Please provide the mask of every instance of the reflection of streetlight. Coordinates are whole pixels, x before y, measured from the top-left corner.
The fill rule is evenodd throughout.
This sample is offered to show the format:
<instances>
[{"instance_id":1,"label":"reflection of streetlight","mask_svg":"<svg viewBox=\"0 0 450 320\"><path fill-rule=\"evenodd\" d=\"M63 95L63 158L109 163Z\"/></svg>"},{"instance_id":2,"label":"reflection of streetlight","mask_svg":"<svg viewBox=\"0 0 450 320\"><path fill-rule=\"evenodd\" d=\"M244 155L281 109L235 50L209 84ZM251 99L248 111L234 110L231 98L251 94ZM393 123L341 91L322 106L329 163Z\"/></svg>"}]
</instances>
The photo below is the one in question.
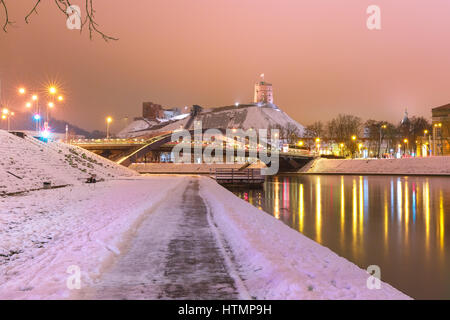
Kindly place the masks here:
<instances>
[{"instance_id":1,"label":"reflection of streetlight","mask_svg":"<svg viewBox=\"0 0 450 320\"><path fill-rule=\"evenodd\" d=\"M110 124L112 121L113 120L112 117L108 116L106 119L107 125L107 134L106 138L109 139L109 132Z\"/></svg>"}]
</instances>

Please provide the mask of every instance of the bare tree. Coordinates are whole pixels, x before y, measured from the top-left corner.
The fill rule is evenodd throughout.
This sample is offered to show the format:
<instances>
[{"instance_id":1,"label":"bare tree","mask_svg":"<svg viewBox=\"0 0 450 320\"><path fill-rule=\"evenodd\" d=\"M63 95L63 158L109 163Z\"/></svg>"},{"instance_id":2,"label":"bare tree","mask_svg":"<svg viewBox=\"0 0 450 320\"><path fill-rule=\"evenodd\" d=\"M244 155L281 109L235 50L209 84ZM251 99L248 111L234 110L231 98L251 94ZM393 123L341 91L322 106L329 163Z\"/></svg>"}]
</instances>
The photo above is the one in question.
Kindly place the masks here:
<instances>
[{"instance_id":1,"label":"bare tree","mask_svg":"<svg viewBox=\"0 0 450 320\"><path fill-rule=\"evenodd\" d=\"M306 126L304 135L308 138L324 138L324 137L326 134L326 129L324 124L320 121L317 121L312 124L307 126Z\"/></svg>"},{"instance_id":2,"label":"bare tree","mask_svg":"<svg viewBox=\"0 0 450 320\"><path fill-rule=\"evenodd\" d=\"M336 117L327 123L329 138L333 140L338 143L344 143L346 149L353 155L357 148L356 141L353 141L352 136L357 136L360 134L362 127L362 119L356 116L340 114Z\"/></svg>"},{"instance_id":3,"label":"bare tree","mask_svg":"<svg viewBox=\"0 0 450 320\"><path fill-rule=\"evenodd\" d=\"M80 32L87 28L91 40L93 39L93 35L96 34L100 35L105 41L114 40L118 40L118 39L108 35L101 31L98 27L99 26L95 19L95 14L96 12L93 5L93 0L84 0L84 14L86 18L82 19L81 25ZM3 31L7 33L7 28L14 23L10 18L8 8L5 0L0 0L0 7L3 8L4 16L4 21L2 27ZM68 0L54 0L55 4L60 11L68 18L69 18L68 8L73 4ZM26 15L24 19L27 24L30 23L30 19L33 14L38 14L37 10L42 0L35 0L34 4Z\"/></svg>"}]
</instances>

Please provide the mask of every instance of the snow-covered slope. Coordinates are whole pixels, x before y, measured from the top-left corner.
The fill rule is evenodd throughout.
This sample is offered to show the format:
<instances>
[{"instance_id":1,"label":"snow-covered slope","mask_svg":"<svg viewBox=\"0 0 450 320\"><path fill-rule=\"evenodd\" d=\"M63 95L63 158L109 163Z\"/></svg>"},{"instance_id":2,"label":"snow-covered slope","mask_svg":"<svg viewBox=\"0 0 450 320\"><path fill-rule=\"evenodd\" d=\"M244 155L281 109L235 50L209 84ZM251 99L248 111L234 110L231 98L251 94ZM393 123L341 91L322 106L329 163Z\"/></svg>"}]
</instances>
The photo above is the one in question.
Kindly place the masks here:
<instances>
[{"instance_id":1,"label":"snow-covered slope","mask_svg":"<svg viewBox=\"0 0 450 320\"><path fill-rule=\"evenodd\" d=\"M52 186L59 186L79 184L84 182L86 178L96 174L97 179L102 179L106 180L122 176L131 176L136 174L135 172L123 167L83 149L62 143L56 142L45 143L30 137L23 139L0 129L0 194L5 194L43 188L43 182L50 182Z\"/></svg>"},{"instance_id":2,"label":"snow-covered slope","mask_svg":"<svg viewBox=\"0 0 450 320\"><path fill-rule=\"evenodd\" d=\"M242 129L246 130L251 128L258 129L266 129L278 125L285 128L290 124L298 129L299 133L303 133L304 127L300 124L291 118L279 108L267 107L262 107L253 105L238 107L223 107L215 109L211 111L204 111L195 118L196 121L201 121L204 129L210 128L227 129ZM152 135L161 132L171 131L185 127L189 120L189 117L175 121L168 121L163 123L153 124L144 120L136 120L118 134L119 138L131 138L148 135ZM193 129L193 123L191 123L189 129Z\"/></svg>"}]
</instances>

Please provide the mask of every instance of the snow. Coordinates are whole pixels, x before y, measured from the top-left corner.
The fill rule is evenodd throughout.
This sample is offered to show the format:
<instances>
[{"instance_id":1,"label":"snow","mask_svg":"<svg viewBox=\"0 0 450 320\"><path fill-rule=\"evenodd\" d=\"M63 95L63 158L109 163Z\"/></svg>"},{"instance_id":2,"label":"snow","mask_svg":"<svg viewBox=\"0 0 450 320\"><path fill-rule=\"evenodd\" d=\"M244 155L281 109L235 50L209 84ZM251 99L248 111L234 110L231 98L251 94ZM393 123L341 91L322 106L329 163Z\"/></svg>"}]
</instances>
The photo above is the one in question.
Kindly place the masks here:
<instances>
[{"instance_id":1,"label":"snow","mask_svg":"<svg viewBox=\"0 0 450 320\"><path fill-rule=\"evenodd\" d=\"M450 175L450 157L446 156L436 156L436 157L389 159L318 159L313 162L304 168L302 172L314 174L321 173L352 174L385 174L408 175Z\"/></svg>"},{"instance_id":2,"label":"snow","mask_svg":"<svg viewBox=\"0 0 450 320\"><path fill-rule=\"evenodd\" d=\"M67 288L68 267L75 265L81 269L83 288L96 288L111 266L129 265L123 259L131 242L140 231L152 239L154 245L146 246L148 255L159 261L166 255L164 250L178 227L184 225L176 220L183 201L183 190L189 176L150 176L108 181L97 185L79 185L74 187L30 192L25 195L0 198L0 299L60 299L79 298L78 293ZM230 259L236 266L236 270L249 296L261 299L404 299L409 298L384 282L380 290L370 290L366 288L368 273L324 247L318 244L235 196L207 177L197 177L200 184L200 194L207 206L217 231L231 249L232 255ZM146 277L152 277L158 282L167 283L161 265L157 263L145 272ZM126 280L131 274L122 273L120 277ZM131 292L129 297L136 297L137 292Z\"/></svg>"},{"instance_id":3,"label":"snow","mask_svg":"<svg viewBox=\"0 0 450 320\"><path fill-rule=\"evenodd\" d=\"M115 266L127 265L127 253L146 252L156 264L145 270L145 274L164 286L170 286L170 279L159 263L171 252L167 247L171 240L182 241L194 235L206 239L215 252L222 252L222 257L231 278L237 278L234 286L228 282L231 291L237 288L240 297L254 297L260 299L404 299L409 298L384 282L381 290L370 290L365 286L369 274L355 265L235 196L208 177L177 175L138 176L135 172L79 148L57 142L43 143L32 138L23 139L0 130L0 182L2 194L0 194L0 299L63 299L80 298L65 285L69 277L68 268L76 265L81 271L82 287L95 288ZM196 209L208 213L208 223L200 227L189 219L196 216ZM92 174L105 180L101 183L86 184L83 179ZM62 188L42 190L43 181L51 181L52 185L67 186ZM194 252L210 252L197 243ZM183 270L183 259L178 259L175 270ZM139 246L139 238L147 244L150 237L153 242L150 246ZM130 243L138 243L136 251L129 251ZM115 273L126 280L129 274ZM202 233L195 233L196 226ZM189 198L190 208L185 204Z\"/></svg>"},{"instance_id":4,"label":"snow","mask_svg":"<svg viewBox=\"0 0 450 320\"><path fill-rule=\"evenodd\" d=\"M201 194L212 209L215 222L230 245L234 255L240 266L239 270L243 276L245 284L249 291L250 295L259 299L409 299L409 297L389 285L383 282L380 289L369 290L366 285L369 274L357 266L326 248L297 232L271 216L255 208L250 204L236 197L230 192L219 186L214 181L204 178L202 182Z\"/></svg>"},{"instance_id":5,"label":"snow","mask_svg":"<svg viewBox=\"0 0 450 320\"><path fill-rule=\"evenodd\" d=\"M269 107L249 106L232 108L205 110L196 117L196 121L201 121L204 129L209 128L230 129L237 128L247 130L251 128L258 129L267 129L272 126L278 125L285 128L289 123L298 129L300 135L304 132L304 127L291 118L282 110ZM121 138L131 138L159 133L176 130L185 127L189 119L186 114L181 117L175 117L166 123L159 123L154 126L140 126L145 120L138 120L132 123L117 135Z\"/></svg>"},{"instance_id":6,"label":"snow","mask_svg":"<svg viewBox=\"0 0 450 320\"><path fill-rule=\"evenodd\" d=\"M67 288L66 283L68 277L67 268L73 265L78 266L82 274L82 284L86 286L91 285L113 259L123 251L123 246L151 210L162 202L167 201L171 191L183 180L178 177L152 177L152 179L137 177L105 182L97 185L80 185L68 188L34 191L22 196L13 196L0 198L0 299L54 299L69 298L73 292Z\"/></svg>"},{"instance_id":7,"label":"snow","mask_svg":"<svg viewBox=\"0 0 450 320\"><path fill-rule=\"evenodd\" d=\"M83 183L85 179L95 174L98 180L106 180L123 176L132 176L137 174L134 171L117 165L110 161L80 148L59 142L53 142L45 143L31 137L21 138L0 129L0 194L7 194L43 188L43 182L50 182L52 186L74 185Z\"/></svg>"}]
</instances>

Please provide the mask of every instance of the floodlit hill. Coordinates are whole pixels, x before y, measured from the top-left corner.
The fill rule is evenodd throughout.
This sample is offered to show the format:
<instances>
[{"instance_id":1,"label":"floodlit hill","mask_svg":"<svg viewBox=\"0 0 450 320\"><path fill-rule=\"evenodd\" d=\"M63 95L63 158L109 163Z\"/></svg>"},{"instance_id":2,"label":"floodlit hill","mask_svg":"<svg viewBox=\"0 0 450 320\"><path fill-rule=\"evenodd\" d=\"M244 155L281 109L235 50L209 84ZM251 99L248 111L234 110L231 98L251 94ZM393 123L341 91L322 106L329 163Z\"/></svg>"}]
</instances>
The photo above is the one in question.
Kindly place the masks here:
<instances>
[{"instance_id":1,"label":"floodlit hill","mask_svg":"<svg viewBox=\"0 0 450 320\"><path fill-rule=\"evenodd\" d=\"M250 105L230 106L208 109L205 110L195 117L195 121L202 121L202 125L204 129L214 128L221 129L241 129L246 130L251 129L266 129L278 126L285 128L289 125L297 128L300 135L305 130L303 126L291 118L284 112L274 105L269 105L260 106L252 104ZM171 131L182 128L193 129L193 121L190 121L190 116L184 115L172 120L158 121L152 121L142 118L138 119L117 134L119 138L131 138L154 135L161 132Z\"/></svg>"},{"instance_id":2,"label":"floodlit hill","mask_svg":"<svg viewBox=\"0 0 450 320\"><path fill-rule=\"evenodd\" d=\"M45 143L31 137L21 138L0 129L0 195L43 188L43 182L50 182L52 186L57 186L74 185L84 183L88 177L95 175L98 180L108 180L119 177L136 175L135 172L112 162L95 154L77 147L58 142L51 142Z\"/></svg>"}]
</instances>

